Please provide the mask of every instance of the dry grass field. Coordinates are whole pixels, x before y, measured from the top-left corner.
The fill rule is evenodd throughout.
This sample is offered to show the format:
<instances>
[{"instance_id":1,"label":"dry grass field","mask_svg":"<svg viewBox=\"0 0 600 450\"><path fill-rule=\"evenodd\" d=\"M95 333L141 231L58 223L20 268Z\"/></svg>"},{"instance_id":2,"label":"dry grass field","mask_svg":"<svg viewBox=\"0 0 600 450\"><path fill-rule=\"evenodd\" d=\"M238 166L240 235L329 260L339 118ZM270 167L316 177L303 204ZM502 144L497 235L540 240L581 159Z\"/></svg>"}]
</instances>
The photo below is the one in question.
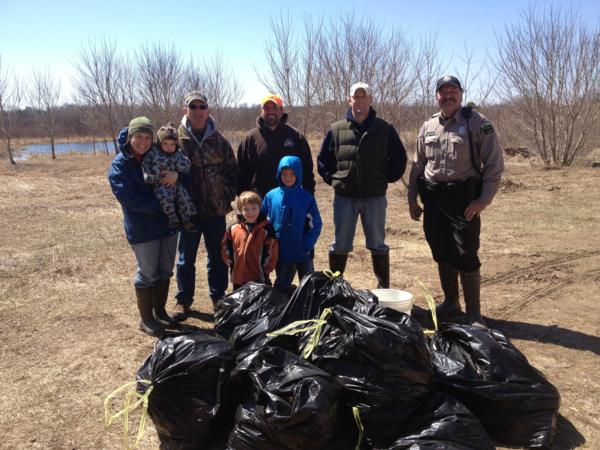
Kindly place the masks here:
<instances>
[{"instance_id":1,"label":"dry grass field","mask_svg":"<svg viewBox=\"0 0 600 450\"><path fill-rule=\"evenodd\" d=\"M71 154L52 161L47 157L34 157L15 166L0 161L0 437L0 449L115 449L121 446L120 428L103 425L103 399L114 389L134 378L137 369L152 349L154 339L139 333L132 284L134 257L124 238L121 211L105 180L110 156ZM493 205L483 213L482 252L483 312L489 325L506 333L534 366L542 370L563 396L555 449L600 448L600 169L580 168L545 170L522 160L509 160L506 179ZM388 193L388 244L392 247L392 286L415 292L417 305L426 306L417 281L422 280L439 299L436 271L419 223L409 220L403 185L397 182ZM346 277L357 288L374 288L375 283L360 226ZM316 253L316 269L326 269L327 248L332 238L331 188L321 182L317 186L317 197L325 225ZM197 310L211 314L207 293L203 252L198 262ZM156 434L150 422L140 448L158 448ZM188 322L203 327L211 327L198 314Z\"/></svg>"}]
</instances>

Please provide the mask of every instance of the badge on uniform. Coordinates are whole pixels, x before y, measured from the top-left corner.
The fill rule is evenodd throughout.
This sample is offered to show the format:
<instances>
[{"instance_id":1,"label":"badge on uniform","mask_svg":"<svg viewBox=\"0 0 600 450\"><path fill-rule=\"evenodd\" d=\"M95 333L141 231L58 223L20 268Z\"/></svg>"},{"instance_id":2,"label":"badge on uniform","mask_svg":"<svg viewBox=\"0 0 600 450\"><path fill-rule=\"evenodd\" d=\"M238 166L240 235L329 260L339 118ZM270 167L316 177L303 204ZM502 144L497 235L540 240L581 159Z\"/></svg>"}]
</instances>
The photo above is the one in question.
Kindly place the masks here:
<instances>
[{"instance_id":1,"label":"badge on uniform","mask_svg":"<svg viewBox=\"0 0 600 450\"><path fill-rule=\"evenodd\" d=\"M482 123L480 128L483 133L487 135L493 133L494 131L493 127L491 123L487 122L488 123Z\"/></svg>"},{"instance_id":2,"label":"badge on uniform","mask_svg":"<svg viewBox=\"0 0 600 450\"><path fill-rule=\"evenodd\" d=\"M462 136L465 134L466 130L467 129L463 126L462 126L458 128L458 134Z\"/></svg>"}]
</instances>

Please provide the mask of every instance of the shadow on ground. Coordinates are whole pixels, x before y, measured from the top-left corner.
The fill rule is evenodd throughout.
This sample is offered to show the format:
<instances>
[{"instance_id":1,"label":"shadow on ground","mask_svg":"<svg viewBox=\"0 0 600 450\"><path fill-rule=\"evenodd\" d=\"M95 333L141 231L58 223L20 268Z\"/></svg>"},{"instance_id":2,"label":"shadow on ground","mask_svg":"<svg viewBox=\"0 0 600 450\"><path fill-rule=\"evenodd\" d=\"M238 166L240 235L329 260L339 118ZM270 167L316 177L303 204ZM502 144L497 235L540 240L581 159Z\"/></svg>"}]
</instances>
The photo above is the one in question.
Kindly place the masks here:
<instances>
[{"instance_id":1,"label":"shadow on ground","mask_svg":"<svg viewBox=\"0 0 600 450\"><path fill-rule=\"evenodd\" d=\"M572 349L593 352L600 357L600 337L579 332L568 329L555 325L545 325L507 320L503 320L483 317L489 327L500 331L511 339L516 339L527 340L558 345ZM412 312L412 316L417 320L426 328L433 329L434 327L429 311L414 305ZM449 318L451 322L466 324L466 314L460 314ZM443 320L439 320L440 324L446 322Z\"/></svg>"},{"instance_id":2,"label":"shadow on ground","mask_svg":"<svg viewBox=\"0 0 600 450\"><path fill-rule=\"evenodd\" d=\"M202 312L193 310L189 312L189 317L201 320L207 322L213 322L214 320L214 315L210 313Z\"/></svg>"}]
</instances>

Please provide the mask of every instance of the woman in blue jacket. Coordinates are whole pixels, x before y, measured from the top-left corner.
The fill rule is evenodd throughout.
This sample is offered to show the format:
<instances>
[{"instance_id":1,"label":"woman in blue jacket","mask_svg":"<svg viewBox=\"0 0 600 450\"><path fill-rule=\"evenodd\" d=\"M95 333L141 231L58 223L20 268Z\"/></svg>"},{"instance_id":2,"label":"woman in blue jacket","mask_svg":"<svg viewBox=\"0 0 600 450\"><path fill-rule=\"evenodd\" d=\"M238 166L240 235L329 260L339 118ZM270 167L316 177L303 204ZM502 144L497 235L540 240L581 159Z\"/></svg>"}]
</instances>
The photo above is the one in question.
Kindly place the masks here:
<instances>
[{"instance_id":1,"label":"woman in blue jacket","mask_svg":"<svg viewBox=\"0 0 600 450\"><path fill-rule=\"evenodd\" d=\"M177 242L176 230L169 228L168 218L164 213L160 204L153 194L151 186L144 181L141 165L142 158L151 149L153 138L153 126L147 117L137 117L130 122L129 127L122 130L119 137L119 142L121 151L112 162L108 176L112 191L122 207L126 237L132 248L137 262L137 269L134 281L137 303L140 315L140 329L147 334L157 337L162 335L165 325L172 325L176 323L166 312L165 307L168 295L170 277L172 276ZM161 184L174 185L177 181L179 173L166 171L161 175Z\"/></svg>"},{"instance_id":2,"label":"woman in blue jacket","mask_svg":"<svg viewBox=\"0 0 600 450\"><path fill-rule=\"evenodd\" d=\"M279 242L279 258L276 270L276 279L274 287L286 295L291 295L291 283L297 270L300 281L305 274L314 272L314 248L322 228L322 222L314 196L302 187L303 177L302 162L297 156L285 156L280 160L277 172L278 187L271 190L267 193L263 201L262 210L274 228Z\"/></svg>"}]
</instances>

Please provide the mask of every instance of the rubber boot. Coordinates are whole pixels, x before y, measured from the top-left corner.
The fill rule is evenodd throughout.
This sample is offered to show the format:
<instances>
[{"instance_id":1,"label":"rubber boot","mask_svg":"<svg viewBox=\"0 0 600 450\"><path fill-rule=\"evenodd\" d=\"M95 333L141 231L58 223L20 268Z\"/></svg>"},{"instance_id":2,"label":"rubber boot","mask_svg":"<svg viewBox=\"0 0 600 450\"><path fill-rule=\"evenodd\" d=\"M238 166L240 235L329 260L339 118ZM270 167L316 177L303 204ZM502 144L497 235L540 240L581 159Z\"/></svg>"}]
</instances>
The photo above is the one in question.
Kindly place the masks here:
<instances>
[{"instance_id":1,"label":"rubber boot","mask_svg":"<svg viewBox=\"0 0 600 450\"><path fill-rule=\"evenodd\" d=\"M150 336L159 337L163 334L164 330L160 323L155 320L153 314L153 293L154 287L148 288L136 288L136 294L137 304L140 315L139 329Z\"/></svg>"},{"instance_id":2,"label":"rubber boot","mask_svg":"<svg viewBox=\"0 0 600 450\"><path fill-rule=\"evenodd\" d=\"M339 271L342 276L345 270L348 258L348 254L338 254L329 252L329 269L333 272Z\"/></svg>"},{"instance_id":3,"label":"rubber boot","mask_svg":"<svg viewBox=\"0 0 600 450\"><path fill-rule=\"evenodd\" d=\"M389 253L385 253L379 254L371 253L372 259L373 270L377 280L377 289L389 289L390 285L390 272Z\"/></svg>"},{"instance_id":4,"label":"rubber boot","mask_svg":"<svg viewBox=\"0 0 600 450\"><path fill-rule=\"evenodd\" d=\"M458 272L452 265L445 263L440 263L438 266L438 270L440 282L444 295L444 301L436 307L436 314L439 316L448 316L457 314L461 312L461 308L459 300Z\"/></svg>"},{"instance_id":5,"label":"rubber boot","mask_svg":"<svg viewBox=\"0 0 600 450\"><path fill-rule=\"evenodd\" d=\"M488 328L481 316L480 309L480 270L470 272L460 272L461 283L462 285L466 308L467 316L467 320L470 325L480 328Z\"/></svg>"},{"instance_id":6,"label":"rubber boot","mask_svg":"<svg viewBox=\"0 0 600 450\"><path fill-rule=\"evenodd\" d=\"M167 302L169 290L170 280L167 279L158 281L153 288L153 310L154 318L163 325L170 326L178 324L178 321L167 314L165 307Z\"/></svg>"}]
</instances>

